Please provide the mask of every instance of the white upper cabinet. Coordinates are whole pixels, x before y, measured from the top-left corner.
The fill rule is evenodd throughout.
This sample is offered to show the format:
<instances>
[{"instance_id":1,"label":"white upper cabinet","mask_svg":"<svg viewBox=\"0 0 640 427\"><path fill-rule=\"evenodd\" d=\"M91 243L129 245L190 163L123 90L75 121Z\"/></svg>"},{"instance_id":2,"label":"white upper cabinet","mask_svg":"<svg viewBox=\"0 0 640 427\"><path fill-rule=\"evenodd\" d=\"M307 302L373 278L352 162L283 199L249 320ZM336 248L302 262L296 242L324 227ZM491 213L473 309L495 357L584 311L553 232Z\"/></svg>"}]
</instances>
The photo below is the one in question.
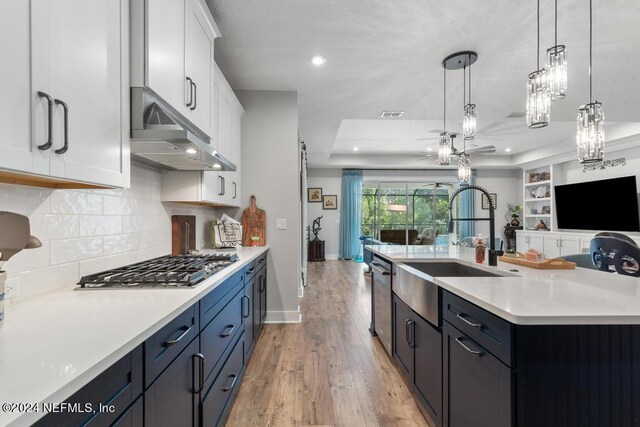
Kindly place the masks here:
<instances>
[{"instance_id":1,"label":"white upper cabinet","mask_svg":"<svg viewBox=\"0 0 640 427\"><path fill-rule=\"evenodd\" d=\"M0 4L0 51L5 59L0 67L0 130L0 168L29 172L33 172L33 159L31 139L31 94L29 74L30 70L30 6L28 1L22 0L3 1Z\"/></svg>"},{"instance_id":2,"label":"white upper cabinet","mask_svg":"<svg viewBox=\"0 0 640 427\"><path fill-rule=\"evenodd\" d=\"M144 85L152 89L167 102L183 113L186 112L187 94L187 87L185 65L186 28L186 0L133 0L135 10L143 14L146 9L146 17L133 14L132 28L145 29L146 24L146 35L135 33L131 36L142 37L146 42L146 63L133 70L144 72L144 82L132 82L133 85ZM140 47L139 44L134 43L133 47ZM139 65L134 58L135 66ZM134 52L138 55L142 52Z\"/></svg>"},{"instance_id":3,"label":"white upper cabinet","mask_svg":"<svg viewBox=\"0 0 640 427\"><path fill-rule=\"evenodd\" d=\"M41 175L28 180L46 185L60 181L72 183L119 187L129 186L128 25L128 0L97 0L89 2L82 0L7 0L0 5L1 51L11 61L5 61L0 72L3 95L0 99L1 130L0 155L0 168L22 173Z\"/></svg>"},{"instance_id":4,"label":"white upper cabinet","mask_svg":"<svg viewBox=\"0 0 640 427\"><path fill-rule=\"evenodd\" d=\"M144 38L146 45L146 61L134 58L133 77L133 85L139 85L137 73L144 73L144 85L153 91L202 131L214 139L215 133L213 122L216 107L214 91L214 40L220 33L206 5L203 0L147 0L143 9L143 0L134 0L134 22L146 29L146 35L135 33L133 38ZM144 54L134 50L134 55ZM135 39L134 46L140 43ZM143 14L146 9L146 20Z\"/></svg>"}]
</instances>

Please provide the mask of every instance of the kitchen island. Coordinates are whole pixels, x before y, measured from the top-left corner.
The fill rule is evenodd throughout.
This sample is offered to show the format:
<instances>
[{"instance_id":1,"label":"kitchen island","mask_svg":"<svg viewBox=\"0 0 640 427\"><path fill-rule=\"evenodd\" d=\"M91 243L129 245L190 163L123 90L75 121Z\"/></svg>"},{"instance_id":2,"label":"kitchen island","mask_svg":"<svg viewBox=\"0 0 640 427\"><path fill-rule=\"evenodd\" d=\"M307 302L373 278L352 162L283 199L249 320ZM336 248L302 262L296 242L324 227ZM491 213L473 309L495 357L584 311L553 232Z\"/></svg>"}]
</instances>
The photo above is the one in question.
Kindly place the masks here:
<instances>
[{"instance_id":1,"label":"kitchen island","mask_svg":"<svg viewBox=\"0 0 640 427\"><path fill-rule=\"evenodd\" d=\"M392 294L391 311L393 342L391 355L407 380L425 413L440 426L525 426L558 425L567 426L638 425L640 421L640 328L640 279L580 268L573 270L537 270L500 262L496 268L470 262L472 254L470 249L452 248L452 253L434 253L430 247L366 246L378 258L392 263ZM428 317L407 295L406 275L438 290L431 304L437 307L437 315ZM448 277L428 274L435 265L452 263L477 269L478 275L488 277ZM374 316L372 328L376 329Z\"/></svg>"},{"instance_id":2,"label":"kitchen island","mask_svg":"<svg viewBox=\"0 0 640 427\"><path fill-rule=\"evenodd\" d=\"M166 345L167 353L181 347L191 337L196 352L204 352L197 343L205 341L207 323L215 324L214 311L224 314L227 307L218 309L218 302L234 306L233 324L238 321L242 309L242 326L226 333L229 338L242 344L244 330L253 314L245 313L244 307L248 298L242 289L254 284L250 277L265 268L269 246L240 248L237 253L239 260L191 289L176 289L77 290L77 286L71 282L67 288L16 304L6 305L5 320L0 323L0 402L4 404L25 404L10 410L0 412L0 425L31 425L44 416L41 403L47 402L60 404L104 373L129 357L141 367L131 370L143 377L141 355L150 351L149 340L175 321L181 320L177 326L182 328L187 315L195 327L176 335L173 330L167 332L173 336L180 336ZM152 401L150 371L146 369L144 407L148 411ZM179 410L175 405L166 407L175 412ZM229 350L222 356L227 357L233 345L228 345ZM187 360L191 372L191 356ZM187 337L178 344L182 335ZM206 250L200 253L213 253ZM261 284L263 290L267 284Z\"/></svg>"}]
</instances>

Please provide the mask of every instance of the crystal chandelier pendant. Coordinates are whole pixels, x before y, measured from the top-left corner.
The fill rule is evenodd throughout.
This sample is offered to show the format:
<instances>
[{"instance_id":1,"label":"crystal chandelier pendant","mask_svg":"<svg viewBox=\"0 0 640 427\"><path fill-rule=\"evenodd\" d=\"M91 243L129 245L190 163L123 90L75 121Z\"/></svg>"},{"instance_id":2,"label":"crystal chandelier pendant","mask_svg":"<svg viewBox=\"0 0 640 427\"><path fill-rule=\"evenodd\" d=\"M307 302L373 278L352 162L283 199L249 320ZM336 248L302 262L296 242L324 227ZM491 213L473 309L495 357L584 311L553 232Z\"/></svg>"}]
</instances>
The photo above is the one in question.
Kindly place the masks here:
<instances>
[{"instance_id":1,"label":"crystal chandelier pendant","mask_svg":"<svg viewBox=\"0 0 640 427\"><path fill-rule=\"evenodd\" d=\"M475 139L476 129L476 113L475 109L476 105L470 103L465 105L464 109L463 128L463 137L468 140Z\"/></svg>"},{"instance_id":2,"label":"crystal chandelier pendant","mask_svg":"<svg viewBox=\"0 0 640 427\"><path fill-rule=\"evenodd\" d=\"M471 176L471 172L470 163L469 157L465 154L460 156L458 167L458 176L460 184L469 184Z\"/></svg>"},{"instance_id":3,"label":"crystal chandelier pendant","mask_svg":"<svg viewBox=\"0 0 640 427\"><path fill-rule=\"evenodd\" d=\"M527 88L526 119L527 126L530 128L541 128L548 125L550 118L550 111L551 97L548 84L548 72L544 68L530 73L528 77Z\"/></svg>"},{"instance_id":4,"label":"crystal chandelier pendant","mask_svg":"<svg viewBox=\"0 0 640 427\"><path fill-rule=\"evenodd\" d=\"M446 166L450 164L451 157L452 151L452 147L451 136L449 132L442 132L440 135L440 139L438 155L438 161L440 165Z\"/></svg>"},{"instance_id":5,"label":"crystal chandelier pendant","mask_svg":"<svg viewBox=\"0 0 640 427\"><path fill-rule=\"evenodd\" d=\"M565 98L568 85L566 47L563 45L556 45L546 50L545 68L548 72L548 83L551 101L555 101Z\"/></svg>"},{"instance_id":6,"label":"crystal chandelier pendant","mask_svg":"<svg viewBox=\"0 0 640 427\"><path fill-rule=\"evenodd\" d=\"M578 109L577 126L577 134L576 138L577 144L577 156L580 163L591 163L603 161L604 157L605 134L604 127L604 121L605 119L602 104L596 101L582 106Z\"/></svg>"}]
</instances>

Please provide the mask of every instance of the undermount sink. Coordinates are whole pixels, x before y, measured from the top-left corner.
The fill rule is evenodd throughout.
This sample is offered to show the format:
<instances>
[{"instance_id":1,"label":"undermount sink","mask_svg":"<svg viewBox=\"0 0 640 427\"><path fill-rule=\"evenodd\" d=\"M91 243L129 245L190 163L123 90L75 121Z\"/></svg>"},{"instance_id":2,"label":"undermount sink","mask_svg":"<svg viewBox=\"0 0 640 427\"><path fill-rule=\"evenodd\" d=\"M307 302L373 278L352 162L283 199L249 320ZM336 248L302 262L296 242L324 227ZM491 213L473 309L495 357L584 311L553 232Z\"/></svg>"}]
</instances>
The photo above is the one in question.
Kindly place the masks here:
<instances>
[{"instance_id":1,"label":"undermount sink","mask_svg":"<svg viewBox=\"0 0 640 427\"><path fill-rule=\"evenodd\" d=\"M501 277L505 274L496 273L454 262L449 261L447 262L416 262L404 263L408 266L427 274L432 277Z\"/></svg>"}]
</instances>

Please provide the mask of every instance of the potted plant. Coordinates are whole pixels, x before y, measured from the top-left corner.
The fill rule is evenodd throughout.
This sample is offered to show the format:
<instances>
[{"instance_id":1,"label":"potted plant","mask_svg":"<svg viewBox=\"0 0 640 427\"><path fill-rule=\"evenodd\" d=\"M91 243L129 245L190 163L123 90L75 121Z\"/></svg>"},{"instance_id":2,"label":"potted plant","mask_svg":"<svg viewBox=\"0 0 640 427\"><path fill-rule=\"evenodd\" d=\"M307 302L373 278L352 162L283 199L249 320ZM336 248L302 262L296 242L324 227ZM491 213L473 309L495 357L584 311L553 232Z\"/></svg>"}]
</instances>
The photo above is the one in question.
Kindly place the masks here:
<instances>
[{"instance_id":1,"label":"potted plant","mask_svg":"<svg viewBox=\"0 0 640 427\"><path fill-rule=\"evenodd\" d=\"M516 227L520 225L519 217L522 212L522 205L516 204L506 203L506 207L507 213L506 218L508 222L507 225Z\"/></svg>"}]
</instances>

